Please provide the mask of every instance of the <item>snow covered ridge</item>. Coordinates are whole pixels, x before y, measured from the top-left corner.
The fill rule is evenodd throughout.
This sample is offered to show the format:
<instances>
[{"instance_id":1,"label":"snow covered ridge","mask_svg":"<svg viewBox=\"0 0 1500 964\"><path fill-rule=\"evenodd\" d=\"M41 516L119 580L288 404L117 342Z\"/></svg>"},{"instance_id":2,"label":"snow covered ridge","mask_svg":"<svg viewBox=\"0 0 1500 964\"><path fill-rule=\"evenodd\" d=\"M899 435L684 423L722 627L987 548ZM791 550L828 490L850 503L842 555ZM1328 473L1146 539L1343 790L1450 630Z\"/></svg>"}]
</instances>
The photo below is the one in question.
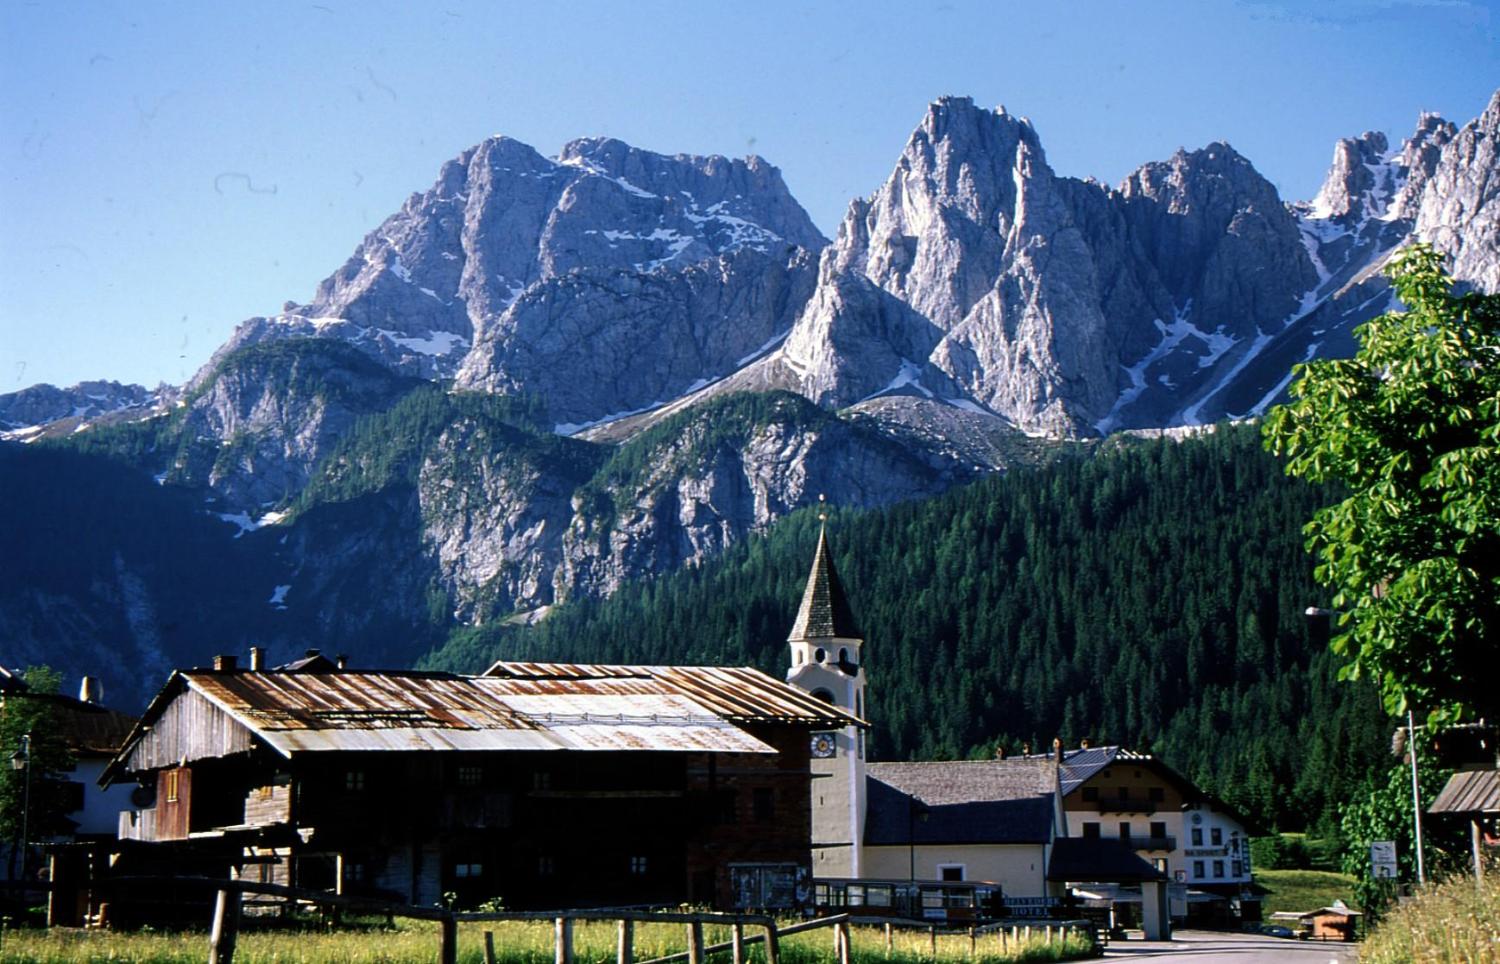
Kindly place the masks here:
<instances>
[{"instance_id":1,"label":"snow covered ridge","mask_svg":"<svg viewBox=\"0 0 1500 964\"><path fill-rule=\"evenodd\" d=\"M165 384L153 390L137 385L123 385L117 382L91 381L65 388L42 384L0 396L0 441L30 442L40 438L85 430L96 421L145 418L164 412L176 401L179 391Z\"/></svg>"}]
</instances>

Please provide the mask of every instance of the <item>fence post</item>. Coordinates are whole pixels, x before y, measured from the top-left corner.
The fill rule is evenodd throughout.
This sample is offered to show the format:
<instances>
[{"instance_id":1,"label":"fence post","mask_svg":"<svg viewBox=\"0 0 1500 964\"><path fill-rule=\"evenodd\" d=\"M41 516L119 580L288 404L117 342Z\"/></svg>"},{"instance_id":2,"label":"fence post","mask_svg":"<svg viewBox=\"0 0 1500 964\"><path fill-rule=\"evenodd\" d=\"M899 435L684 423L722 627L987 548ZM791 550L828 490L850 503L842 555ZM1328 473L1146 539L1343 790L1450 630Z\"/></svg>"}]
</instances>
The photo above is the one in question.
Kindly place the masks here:
<instances>
[{"instance_id":1,"label":"fence post","mask_svg":"<svg viewBox=\"0 0 1500 964\"><path fill-rule=\"evenodd\" d=\"M839 964L850 964L851 950L851 936L849 922L845 919L834 926L838 938L836 951Z\"/></svg>"},{"instance_id":2,"label":"fence post","mask_svg":"<svg viewBox=\"0 0 1500 964\"><path fill-rule=\"evenodd\" d=\"M969 949L969 956L972 958L976 956L976 950L977 938L975 926L968 927Z\"/></svg>"},{"instance_id":3,"label":"fence post","mask_svg":"<svg viewBox=\"0 0 1500 964\"><path fill-rule=\"evenodd\" d=\"M732 964L745 964L743 924L737 919L731 924L731 942Z\"/></svg>"},{"instance_id":4,"label":"fence post","mask_svg":"<svg viewBox=\"0 0 1500 964\"><path fill-rule=\"evenodd\" d=\"M701 920L694 920L688 927L688 964L703 964L703 929Z\"/></svg>"},{"instance_id":5,"label":"fence post","mask_svg":"<svg viewBox=\"0 0 1500 964\"><path fill-rule=\"evenodd\" d=\"M1052 927L1050 924L1045 927L1045 943L1050 946L1052 942Z\"/></svg>"},{"instance_id":6,"label":"fence post","mask_svg":"<svg viewBox=\"0 0 1500 964\"><path fill-rule=\"evenodd\" d=\"M572 919L558 916L555 920L555 964L572 964L573 958L572 935Z\"/></svg>"},{"instance_id":7,"label":"fence post","mask_svg":"<svg viewBox=\"0 0 1500 964\"><path fill-rule=\"evenodd\" d=\"M209 960L210 964L230 964L234 956L241 909L241 892L237 889L222 889L217 892L214 915L210 938L210 949Z\"/></svg>"},{"instance_id":8,"label":"fence post","mask_svg":"<svg viewBox=\"0 0 1500 964\"><path fill-rule=\"evenodd\" d=\"M626 919L621 919L619 923L617 943L617 964L632 964L633 956L633 921Z\"/></svg>"},{"instance_id":9,"label":"fence post","mask_svg":"<svg viewBox=\"0 0 1500 964\"><path fill-rule=\"evenodd\" d=\"M441 964L456 964L457 954L457 928L456 921L451 911L444 914L440 920L440 958Z\"/></svg>"},{"instance_id":10,"label":"fence post","mask_svg":"<svg viewBox=\"0 0 1500 964\"><path fill-rule=\"evenodd\" d=\"M937 954L937 944L936 929L935 925L929 925L929 936L930 952L932 959L936 960Z\"/></svg>"},{"instance_id":11,"label":"fence post","mask_svg":"<svg viewBox=\"0 0 1500 964\"><path fill-rule=\"evenodd\" d=\"M779 937L775 922L771 921L766 924L766 950L767 964L780 964L779 949Z\"/></svg>"},{"instance_id":12,"label":"fence post","mask_svg":"<svg viewBox=\"0 0 1500 964\"><path fill-rule=\"evenodd\" d=\"M484 964L495 964L494 945L493 931L487 930L483 932L483 953Z\"/></svg>"},{"instance_id":13,"label":"fence post","mask_svg":"<svg viewBox=\"0 0 1500 964\"><path fill-rule=\"evenodd\" d=\"M886 957L890 958L893 952L893 925L887 921L884 926L885 950Z\"/></svg>"}]
</instances>

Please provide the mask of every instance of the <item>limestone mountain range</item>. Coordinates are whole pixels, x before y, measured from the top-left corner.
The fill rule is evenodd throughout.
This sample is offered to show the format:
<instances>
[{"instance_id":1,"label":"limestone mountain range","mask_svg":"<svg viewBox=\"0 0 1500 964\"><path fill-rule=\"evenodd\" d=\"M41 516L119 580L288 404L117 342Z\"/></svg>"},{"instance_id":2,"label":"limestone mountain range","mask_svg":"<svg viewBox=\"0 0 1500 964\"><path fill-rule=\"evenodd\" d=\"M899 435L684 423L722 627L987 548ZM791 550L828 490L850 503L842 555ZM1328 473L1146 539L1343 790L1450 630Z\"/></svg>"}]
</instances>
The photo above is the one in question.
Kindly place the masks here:
<instances>
[{"instance_id":1,"label":"limestone mountain range","mask_svg":"<svg viewBox=\"0 0 1500 964\"><path fill-rule=\"evenodd\" d=\"M698 562L825 493L845 504L878 505L925 496L1035 455L1056 441L1254 416L1284 393L1293 362L1352 351L1351 329L1394 303L1378 267L1404 242L1428 240L1447 253L1457 279L1500 290L1500 91L1481 116L1462 127L1428 114L1398 147L1373 132L1338 142L1325 185L1312 201L1289 203L1230 145L1217 143L1142 166L1115 187L1055 174L1029 121L952 96L932 103L876 191L851 203L833 241L824 238L766 160L655 154L608 138L574 140L552 159L508 137L492 137L442 165L435 182L371 232L308 300L244 322L189 384L154 391L96 381L65 390L43 385L0 397L1 445L49 439L125 462L165 485L199 495L228 538L270 545L252 593L288 627L257 626L258 639L292 647L310 632L357 637L362 622L346 610L374 596L397 622L427 608L461 624L533 612L579 595L607 595L626 580ZM24 650L48 651L44 619L62 601L25 585L6 588L0 620ZM102 614L145 591L121 556L82 607ZM106 615L69 630L87 640L148 632L145 603L125 622ZM353 559L392 570L350 576Z\"/></svg>"}]
</instances>

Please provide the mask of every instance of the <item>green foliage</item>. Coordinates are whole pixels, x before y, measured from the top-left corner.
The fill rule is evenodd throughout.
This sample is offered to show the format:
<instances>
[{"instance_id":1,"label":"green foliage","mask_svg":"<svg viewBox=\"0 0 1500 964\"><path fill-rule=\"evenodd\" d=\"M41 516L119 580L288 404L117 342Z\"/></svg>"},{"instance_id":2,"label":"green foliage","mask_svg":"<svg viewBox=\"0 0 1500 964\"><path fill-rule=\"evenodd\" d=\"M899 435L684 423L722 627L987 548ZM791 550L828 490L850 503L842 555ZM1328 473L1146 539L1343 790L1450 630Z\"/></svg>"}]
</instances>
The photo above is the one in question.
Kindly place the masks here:
<instances>
[{"instance_id":1,"label":"green foliage","mask_svg":"<svg viewBox=\"0 0 1500 964\"><path fill-rule=\"evenodd\" d=\"M47 666L28 668L23 675L28 689L0 698L0 837L9 843L12 856L12 876L20 871L14 860L24 823L32 850L41 841L63 831L65 791L61 783L62 775L72 767L72 758L57 718L56 702L48 698L57 692L61 677ZM30 770L16 770L11 767L12 755L20 750L23 734L30 737ZM29 807L27 802L29 777Z\"/></svg>"},{"instance_id":2,"label":"green foliage","mask_svg":"<svg viewBox=\"0 0 1500 964\"><path fill-rule=\"evenodd\" d=\"M1270 836L1253 838L1250 843L1252 865L1257 871L1275 869L1311 869L1311 856L1300 834L1276 834Z\"/></svg>"},{"instance_id":3,"label":"green foliage","mask_svg":"<svg viewBox=\"0 0 1500 964\"><path fill-rule=\"evenodd\" d=\"M1286 478L1249 428L1225 428L1200 440L1132 442L1090 459L1076 458L983 481L932 500L868 512L834 511L829 523L839 572L867 642L872 753L879 760L950 758L1052 740L1114 742L1157 753L1207 789L1254 813L1267 827L1300 828L1316 820L1353 789L1382 750L1386 727L1373 689L1335 685L1334 656L1307 644L1303 608L1320 600L1299 535L1300 524L1318 507L1318 490ZM787 666L785 646L819 527L814 514L804 511L701 567L625 587L608 601L577 600L532 628L496 624L456 631L426 665L480 671L496 658L642 663L752 664L780 677Z\"/></svg>"},{"instance_id":4,"label":"green foliage","mask_svg":"<svg viewBox=\"0 0 1500 964\"><path fill-rule=\"evenodd\" d=\"M477 393L449 392L439 385L426 384L413 389L387 410L362 417L319 464L299 499L299 509L326 502L346 502L397 484L415 486L425 460L454 433L464 432L464 442L445 448L450 476L458 480L478 474L477 461L498 451L571 466L572 474L585 475L601 460L600 447L554 435L544 427L545 409L533 399Z\"/></svg>"},{"instance_id":5,"label":"green foliage","mask_svg":"<svg viewBox=\"0 0 1500 964\"><path fill-rule=\"evenodd\" d=\"M1375 879L1371 872L1369 846L1372 841L1394 841L1397 849L1398 881L1412 882L1417 880L1411 767L1408 762L1397 761L1381 774L1367 792L1351 800L1343 809L1342 826L1348 845L1343 860L1343 870L1357 879L1356 898L1359 906L1376 918L1398 893L1397 881ZM1423 823L1424 869L1429 878L1439 877L1449 870L1462 866L1465 842L1461 829L1427 818ZM1452 771L1419 764L1421 804L1425 809L1441 790Z\"/></svg>"},{"instance_id":6,"label":"green foliage","mask_svg":"<svg viewBox=\"0 0 1500 964\"><path fill-rule=\"evenodd\" d=\"M1384 314L1357 329L1362 348L1353 359L1319 361L1300 366L1292 402L1274 409L1264 425L1268 448L1287 458L1286 472L1316 482L1338 481L1348 487L1349 498L1317 512L1306 528L1308 549L1318 555L1317 580L1337 591L1332 604L1346 612L1333 648L1348 661L1346 676L1375 678L1392 714L1416 705L1435 723L1500 714L1500 688L1494 687L1491 669L1500 657L1500 461L1500 295L1453 294L1439 254L1429 246L1415 245L1393 258L1387 272L1407 311Z\"/></svg>"}]
</instances>

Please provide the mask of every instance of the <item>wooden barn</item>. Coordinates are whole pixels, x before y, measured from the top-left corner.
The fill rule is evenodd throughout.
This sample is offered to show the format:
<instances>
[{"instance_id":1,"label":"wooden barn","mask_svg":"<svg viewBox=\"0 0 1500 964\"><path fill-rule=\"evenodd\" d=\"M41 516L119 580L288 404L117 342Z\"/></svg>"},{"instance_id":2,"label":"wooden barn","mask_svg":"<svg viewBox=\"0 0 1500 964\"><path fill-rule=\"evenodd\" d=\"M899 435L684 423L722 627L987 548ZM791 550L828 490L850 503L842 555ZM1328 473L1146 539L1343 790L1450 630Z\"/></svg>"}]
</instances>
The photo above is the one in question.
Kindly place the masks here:
<instances>
[{"instance_id":1,"label":"wooden barn","mask_svg":"<svg viewBox=\"0 0 1500 964\"><path fill-rule=\"evenodd\" d=\"M248 670L220 657L214 669L173 673L100 781L136 784L140 807L120 814L117 872L145 872L164 867L432 904L451 892L462 907L499 897L509 909L691 902L723 907L793 907L807 897L810 847L810 733L863 724L838 708L753 669L498 663L478 677L426 672L352 670L316 654L287 666L267 670L255 652Z\"/></svg>"}]
</instances>

